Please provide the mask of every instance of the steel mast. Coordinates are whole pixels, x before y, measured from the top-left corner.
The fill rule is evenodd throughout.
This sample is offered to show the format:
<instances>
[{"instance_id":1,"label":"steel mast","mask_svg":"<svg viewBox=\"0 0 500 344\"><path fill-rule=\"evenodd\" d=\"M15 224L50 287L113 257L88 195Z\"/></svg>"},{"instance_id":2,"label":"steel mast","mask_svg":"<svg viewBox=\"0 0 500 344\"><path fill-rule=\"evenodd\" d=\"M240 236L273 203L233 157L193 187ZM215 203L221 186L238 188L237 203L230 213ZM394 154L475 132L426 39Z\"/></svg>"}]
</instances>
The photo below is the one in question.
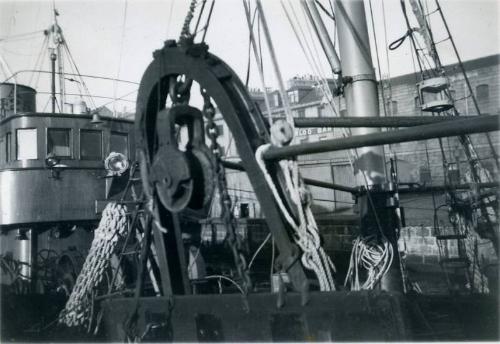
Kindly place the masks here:
<instances>
[{"instance_id":1,"label":"steel mast","mask_svg":"<svg viewBox=\"0 0 500 344\"><path fill-rule=\"evenodd\" d=\"M341 68L342 72L347 113L354 117L379 117L379 106L377 84L371 56L364 4L362 0L335 0L335 10L337 21ZM395 212L387 206L388 197L385 191L388 184L385 168L384 150L383 146L358 148L353 164L356 182L359 187L367 187L366 193L358 198L359 210L361 218L361 235L365 237L374 235L378 237L385 236L393 246L394 259L388 273L382 278L381 285L382 289L394 291L404 291L398 251ZM350 130L353 135L361 135L381 132L380 128L354 128Z\"/></svg>"}]
</instances>

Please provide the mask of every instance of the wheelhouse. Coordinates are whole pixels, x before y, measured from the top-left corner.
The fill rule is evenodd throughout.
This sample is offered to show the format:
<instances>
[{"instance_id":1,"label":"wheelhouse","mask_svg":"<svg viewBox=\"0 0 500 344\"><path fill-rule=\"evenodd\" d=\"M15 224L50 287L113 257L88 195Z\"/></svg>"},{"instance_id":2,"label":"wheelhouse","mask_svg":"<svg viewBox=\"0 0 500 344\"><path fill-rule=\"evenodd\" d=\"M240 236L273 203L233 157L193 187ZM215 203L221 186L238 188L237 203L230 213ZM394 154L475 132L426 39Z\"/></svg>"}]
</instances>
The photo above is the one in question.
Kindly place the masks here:
<instances>
[{"instance_id":1,"label":"wheelhouse","mask_svg":"<svg viewBox=\"0 0 500 344\"><path fill-rule=\"evenodd\" d=\"M129 161L134 161L134 143L132 133L133 122L125 119L103 117L97 122L92 115L60 114L27 112L25 113L13 113L3 118L0 123L0 217L0 226L2 230L35 224L74 221L93 221L98 219L98 203L114 196L109 192L111 179L106 176L104 161L111 152L122 153Z\"/></svg>"}]
</instances>

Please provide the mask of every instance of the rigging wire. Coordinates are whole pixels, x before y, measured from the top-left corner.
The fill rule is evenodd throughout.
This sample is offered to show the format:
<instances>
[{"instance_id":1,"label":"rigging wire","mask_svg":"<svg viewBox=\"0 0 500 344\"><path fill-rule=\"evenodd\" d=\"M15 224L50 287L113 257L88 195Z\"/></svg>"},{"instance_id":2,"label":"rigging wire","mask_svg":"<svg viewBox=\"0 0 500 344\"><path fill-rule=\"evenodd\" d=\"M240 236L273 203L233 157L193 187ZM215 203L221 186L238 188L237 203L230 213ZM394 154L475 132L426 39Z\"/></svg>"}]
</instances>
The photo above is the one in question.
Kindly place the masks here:
<instances>
[{"instance_id":1,"label":"rigging wire","mask_svg":"<svg viewBox=\"0 0 500 344\"><path fill-rule=\"evenodd\" d=\"M87 74L71 73L64 73L64 75L83 77L86 78L103 80L116 81L135 85L139 85L139 83L137 82L121 79L119 79L108 77L99 76ZM29 69L25 70L22 70L18 71L2 81L3 82L7 82L11 79L15 77L17 75L23 73L34 73L49 74L53 72L49 71L48 71L40 69ZM73 64L70 64L70 67L73 68ZM55 73L58 74L62 74L56 71ZM74 80L69 80L72 81Z\"/></svg>"},{"instance_id":2,"label":"rigging wire","mask_svg":"<svg viewBox=\"0 0 500 344\"><path fill-rule=\"evenodd\" d=\"M46 35L42 44L42 46L37 59L35 62L34 68L37 69L41 68L43 64L43 62L48 51L48 36ZM37 77L34 88L37 89L41 73L37 73ZM31 85L34 77L35 73L32 73L28 83L28 85Z\"/></svg>"},{"instance_id":3,"label":"rigging wire","mask_svg":"<svg viewBox=\"0 0 500 344\"><path fill-rule=\"evenodd\" d=\"M23 40L29 39L33 38L30 36L39 35L40 33L44 33L44 30L38 30L32 32L24 33L13 35L5 36L0 38L0 42L2 42L9 43L10 41Z\"/></svg>"},{"instance_id":4,"label":"rigging wire","mask_svg":"<svg viewBox=\"0 0 500 344\"><path fill-rule=\"evenodd\" d=\"M68 42L66 38L65 40L65 44L63 45L68 55L70 62L71 63L72 63L74 67L76 72L80 79L80 83L81 83L84 89L87 94L87 96L91 103L93 107L93 109L97 109L95 103L87 86L84 79L83 79L78 67L69 49Z\"/></svg>"},{"instance_id":5,"label":"rigging wire","mask_svg":"<svg viewBox=\"0 0 500 344\"><path fill-rule=\"evenodd\" d=\"M175 1L176 0L170 0L170 6L168 11L168 15L167 24L166 33L165 35L167 38L170 32L171 22L172 21L173 9Z\"/></svg>"},{"instance_id":6,"label":"rigging wire","mask_svg":"<svg viewBox=\"0 0 500 344\"><path fill-rule=\"evenodd\" d=\"M384 113L384 116L387 117L386 100L384 90L384 85L382 77L380 61L379 56L378 46L377 39L376 31L374 22L374 18L372 6L372 2L373 1L369 0L369 5L371 20L373 36L377 64L378 70L379 79L380 83L379 83L381 91L383 109ZM391 145L388 146L391 147Z\"/></svg>"},{"instance_id":7,"label":"rigging wire","mask_svg":"<svg viewBox=\"0 0 500 344\"><path fill-rule=\"evenodd\" d=\"M243 0L243 3L246 17L249 30L249 40L252 46L256 63L258 68L258 72L261 85L263 89L265 104L268 115L268 119L270 127L272 124L272 113L269 98L265 81L264 72L262 62L262 51L257 51L258 49L253 32L253 24L250 18L250 3L248 3ZM254 16L254 20L256 15L261 15L256 6ZM260 30L259 33L259 50L261 46L260 43Z\"/></svg>"},{"instance_id":8,"label":"rigging wire","mask_svg":"<svg viewBox=\"0 0 500 344\"><path fill-rule=\"evenodd\" d=\"M247 68L246 76L245 81L245 86L248 87L251 65L251 55L252 43L251 41L252 37L251 38L252 33L249 33L248 51ZM248 29L253 30L253 28L257 13L257 8L255 8L252 18L250 28Z\"/></svg>"},{"instance_id":9,"label":"rigging wire","mask_svg":"<svg viewBox=\"0 0 500 344\"><path fill-rule=\"evenodd\" d=\"M285 87L280 69L278 64L276 55L273 44L267 24L262 5L261 0L256 0L256 5L258 9L259 13L259 18L260 22L261 22L271 61L278 84L282 100L286 118L292 128L293 133L295 129L293 118L293 115L291 111L291 107Z\"/></svg>"},{"instance_id":10,"label":"rigging wire","mask_svg":"<svg viewBox=\"0 0 500 344\"><path fill-rule=\"evenodd\" d=\"M196 24L195 25L195 30L194 28L195 35L198 31L198 28L204 11L207 0L203 0Z\"/></svg>"},{"instance_id":11,"label":"rigging wire","mask_svg":"<svg viewBox=\"0 0 500 344\"><path fill-rule=\"evenodd\" d=\"M389 52L387 34L387 25L385 9L385 5L384 1L381 1L382 9L382 15L384 30L384 45L386 58L387 70L387 79L389 82L389 96L391 100L392 98L392 90L391 79L390 74L391 76L390 69L389 56Z\"/></svg>"},{"instance_id":12,"label":"rigging wire","mask_svg":"<svg viewBox=\"0 0 500 344\"><path fill-rule=\"evenodd\" d=\"M320 8L329 18L335 22L336 21L334 13L332 8L332 12L328 11L319 0L314 0L314 1Z\"/></svg>"},{"instance_id":13,"label":"rigging wire","mask_svg":"<svg viewBox=\"0 0 500 344\"><path fill-rule=\"evenodd\" d=\"M202 38L202 42L204 42L208 31L209 26L213 11L215 3L215 0L213 0L210 7L208 17L205 24L204 28L204 32Z\"/></svg>"},{"instance_id":14,"label":"rigging wire","mask_svg":"<svg viewBox=\"0 0 500 344\"><path fill-rule=\"evenodd\" d=\"M120 46L118 64L117 68L116 79L118 79L120 75L122 59L123 55L123 49L125 37L126 26L127 14L128 4L128 0L125 0L124 8L123 13L123 18L121 31L121 35ZM115 80L113 87L113 97L115 98L115 102L113 102L113 117L117 117L116 104L116 100L118 89L118 85L116 81Z\"/></svg>"}]
</instances>

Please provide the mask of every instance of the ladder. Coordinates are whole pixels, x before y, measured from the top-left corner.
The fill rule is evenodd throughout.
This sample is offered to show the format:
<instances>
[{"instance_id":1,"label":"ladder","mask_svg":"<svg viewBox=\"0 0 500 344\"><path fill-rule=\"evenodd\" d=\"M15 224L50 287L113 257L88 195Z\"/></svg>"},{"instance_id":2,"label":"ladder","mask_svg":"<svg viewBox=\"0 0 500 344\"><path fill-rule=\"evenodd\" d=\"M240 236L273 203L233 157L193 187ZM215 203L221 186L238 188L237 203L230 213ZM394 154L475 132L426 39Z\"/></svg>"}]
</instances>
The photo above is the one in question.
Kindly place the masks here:
<instances>
[{"instance_id":1,"label":"ladder","mask_svg":"<svg viewBox=\"0 0 500 344\"><path fill-rule=\"evenodd\" d=\"M114 263L116 266L111 284L111 288L115 287L115 283L116 279L120 278L120 273L122 280L124 273L121 268L122 262L130 256L135 256L138 261L140 251L136 248L143 242L144 234L144 229L147 224L145 214L145 199L140 176L140 170L138 162L134 162L127 173L128 177L126 185L119 199L118 203L125 204L128 208L128 234L121 251L117 256ZM148 256L146 264L149 278L143 288L147 290L152 289L155 295L159 296L160 292L159 279L155 271L158 271L158 258L154 242L151 245L151 254ZM116 292L110 288L108 295Z\"/></svg>"}]
</instances>

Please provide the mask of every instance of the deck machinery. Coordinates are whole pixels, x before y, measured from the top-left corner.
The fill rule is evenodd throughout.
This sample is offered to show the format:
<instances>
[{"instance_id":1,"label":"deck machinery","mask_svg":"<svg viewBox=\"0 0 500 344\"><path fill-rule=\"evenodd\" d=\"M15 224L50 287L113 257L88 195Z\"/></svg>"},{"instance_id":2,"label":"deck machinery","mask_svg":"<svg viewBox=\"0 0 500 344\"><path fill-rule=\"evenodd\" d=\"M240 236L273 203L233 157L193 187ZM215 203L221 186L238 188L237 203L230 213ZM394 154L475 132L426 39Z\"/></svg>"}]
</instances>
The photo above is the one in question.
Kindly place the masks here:
<instances>
[{"instance_id":1,"label":"deck machinery","mask_svg":"<svg viewBox=\"0 0 500 344\"><path fill-rule=\"evenodd\" d=\"M74 330L72 335L61 339L93 340L92 333L107 341L230 341L370 341L498 339L498 301L495 295L432 297L409 293L398 254L397 235L398 219L395 180L386 178L382 145L392 143L500 130L497 116L452 120L419 125L414 128L382 133L365 124L377 122L377 85L371 62L363 1L337 0L336 7L341 52L342 87L350 115L359 116L357 136L292 146L283 140L278 145L275 137L288 132L286 123L269 126L242 82L225 62L209 52L206 43L194 43L191 36L183 35L179 41L166 41L164 47L156 51L141 80L137 101L134 140L128 131L130 123L116 119L104 119L100 125L88 115L16 113L3 119L0 135L7 154L0 166L2 229L7 232L18 229L20 238L27 228L32 232L31 253L36 233L52 227L96 225L100 199L128 206L128 229L137 236L132 253L139 257L134 287L92 298L91 318L85 329ZM360 211L361 236L375 238L395 254L371 290L347 291L334 275L320 275L305 256L313 253L322 257L319 234L312 248L302 241L293 225L308 217L307 204L291 192L291 186L305 184L298 176L291 182L283 161L292 165L297 155L348 149L361 148L354 162L357 185L354 189ZM265 220L278 251L272 269L278 272L273 292L261 291L250 274L244 244L238 233L224 171L231 168L246 172L265 215ZM237 287L222 293L222 275L217 276L218 288L213 289L208 276L191 278L187 240L200 235L200 220L208 216L214 200L218 200L228 256L233 263L231 283ZM113 191L112 183L120 178L107 178L101 160L112 152L120 152L136 162L122 185ZM233 137L241 163L224 161L215 116L224 119ZM118 260L128 254L128 237L120 249ZM138 186L131 200L126 198L132 185ZM330 269L329 260L320 258L324 271ZM37 203L18 201L18 194ZM48 339L60 338L55 328ZM24 148L23 139L37 143ZM156 287L145 291L148 280ZM39 210L50 203L45 212ZM4 184L9 192L4 196Z\"/></svg>"},{"instance_id":2,"label":"deck machinery","mask_svg":"<svg viewBox=\"0 0 500 344\"><path fill-rule=\"evenodd\" d=\"M434 123L389 133L360 129L357 136L301 145L276 145L259 155L259 148L273 141L270 128L237 76L223 61L208 52L208 46L203 43L195 44L186 36L177 41L166 41L163 48L154 52L154 59L143 75L138 96L136 118L137 147L146 202L152 205L147 215L145 233L156 246L161 284L161 297L142 297L139 283L133 298L110 298L102 302L104 313L103 330L109 340L234 341L392 341L441 337L429 327L428 319L422 316L421 307L440 309L455 318L444 325L448 334L463 330L456 338L498 338L496 320L479 324L476 319L498 319L496 298L483 296L464 297L459 300L416 296L406 293L404 275L397 253L392 259L387 272L378 282L375 290L346 292L337 283L331 288L337 291L317 291L313 276L303 260L304 249L296 239L289 216L297 221L301 211L294 201L280 162L302 154L357 148L362 148L354 164L360 186L357 190L362 236L374 236L387 241L393 252L397 252L397 218L393 181L385 179L382 147L375 147L385 144L498 130L498 116L485 116L474 120L458 119L444 123ZM187 277L181 220L194 212L205 212L214 191L218 188L222 221L226 224L228 248L234 260L235 278L241 286L237 294L194 294ZM286 291L283 281L278 281L277 293L255 292L235 229L224 173L226 168L235 168L246 172L264 212L267 225L275 241L279 253L274 266L276 270L286 274L290 281L290 291ZM365 58L368 39L365 23L363 3L358 1L336 1L339 22L344 23L343 30L339 31L343 65L343 88L349 110L361 117L377 114L376 82L370 60ZM216 107L232 134L241 160L239 164L223 161L217 141L217 130L213 127ZM179 127L187 127L188 137L181 150L176 134ZM473 315L450 310L467 306L471 301L479 305ZM189 101L203 98L203 105L197 109ZM274 129L283 133L288 129L284 126Z\"/></svg>"}]
</instances>

